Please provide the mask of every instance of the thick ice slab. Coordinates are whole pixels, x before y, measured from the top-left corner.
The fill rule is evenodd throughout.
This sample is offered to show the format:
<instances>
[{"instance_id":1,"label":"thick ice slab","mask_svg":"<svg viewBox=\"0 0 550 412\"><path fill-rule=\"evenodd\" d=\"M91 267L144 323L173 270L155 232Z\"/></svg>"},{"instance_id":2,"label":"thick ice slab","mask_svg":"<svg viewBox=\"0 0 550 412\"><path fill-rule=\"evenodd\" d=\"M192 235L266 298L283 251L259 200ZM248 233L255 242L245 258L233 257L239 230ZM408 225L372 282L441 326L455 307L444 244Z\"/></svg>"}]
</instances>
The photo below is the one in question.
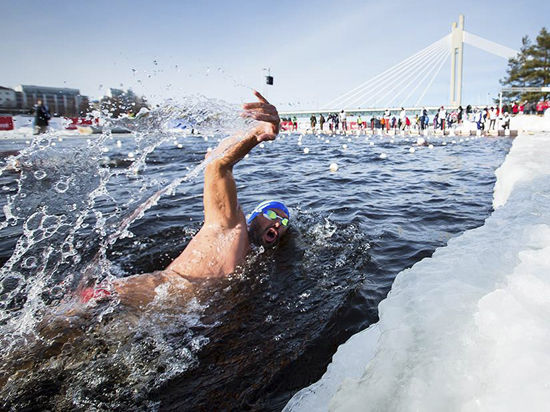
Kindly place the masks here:
<instances>
[{"instance_id":1,"label":"thick ice slab","mask_svg":"<svg viewBox=\"0 0 550 412\"><path fill-rule=\"evenodd\" d=\"M550 268L550 134L518 136L504 163L497 171L494 199L495 210L482 227L466 232L435 252L432 258L425 259L398 275L389 295L379 306L380 322L352 338L338 349L326 373L320 381L296 394L286 407L288 411L319 411L326 410L349 411L381 410L386 411L491 411L544 410L550 403Z\"/></svg>"}]
</instances>

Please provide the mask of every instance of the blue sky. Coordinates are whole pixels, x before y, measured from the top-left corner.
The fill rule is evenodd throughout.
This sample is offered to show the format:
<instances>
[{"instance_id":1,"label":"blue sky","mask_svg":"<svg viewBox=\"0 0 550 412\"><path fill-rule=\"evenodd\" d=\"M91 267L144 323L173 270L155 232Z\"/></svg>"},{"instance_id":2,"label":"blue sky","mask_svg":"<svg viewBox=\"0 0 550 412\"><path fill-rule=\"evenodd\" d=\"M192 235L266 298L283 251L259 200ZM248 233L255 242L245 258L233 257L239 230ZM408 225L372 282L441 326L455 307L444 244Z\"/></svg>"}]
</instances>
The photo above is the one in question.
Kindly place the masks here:
<instances>
[{"instance_id":1,"label":"blue sky","mask_svg":"<svg viewBox=\"0 0 550 412\"><path fill-rule=\"evenodd\" d=\"M33 84L79 88L83 94L99 98L108 87L129 87L155 101L197 93L234 102L249 100L251 87L264 91L281 109L318 107L413 54L449 33L451 23L465 14L465 30L518 50L523 35L534 37L545 24L549 27L550 1L391 1L218 1L129 1L125 0L97 1L62 1L0 0L4 16L0 30L1 46L0 85L12 87L18 84ZM499 92L499 79L505 74L506 61L466 45L464 57L464 80L463 101L483 105ZM449 70L446 64L426 96L424 104L447 104L449 97ZM275 86L268 88L264 84L264 68L268 67L275 78Z\"/></svg>"}]
</instances>

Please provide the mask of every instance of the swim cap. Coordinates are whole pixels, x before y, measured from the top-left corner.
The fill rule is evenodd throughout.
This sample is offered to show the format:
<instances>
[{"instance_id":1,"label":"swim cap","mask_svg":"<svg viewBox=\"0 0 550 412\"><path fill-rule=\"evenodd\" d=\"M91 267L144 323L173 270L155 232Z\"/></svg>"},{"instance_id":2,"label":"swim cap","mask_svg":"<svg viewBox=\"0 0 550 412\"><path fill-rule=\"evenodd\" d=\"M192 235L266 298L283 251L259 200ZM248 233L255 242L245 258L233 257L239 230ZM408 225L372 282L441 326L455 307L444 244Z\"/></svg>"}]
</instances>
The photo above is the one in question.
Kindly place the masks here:
<instances>
[{"instance_id":1,"label":"swim cap","mask_svg":"<svg viewBox=\"0 0 550 412\"><path fill-rule=\"evenodd\" d=\"M274 208L279 209L286 213L290 219L290 214L288 208L282 203L278 201L272 200L268 200L259 204L247 217L247 224L249 224L261 213L268 209Z\"/></svg>"}]
</instances>

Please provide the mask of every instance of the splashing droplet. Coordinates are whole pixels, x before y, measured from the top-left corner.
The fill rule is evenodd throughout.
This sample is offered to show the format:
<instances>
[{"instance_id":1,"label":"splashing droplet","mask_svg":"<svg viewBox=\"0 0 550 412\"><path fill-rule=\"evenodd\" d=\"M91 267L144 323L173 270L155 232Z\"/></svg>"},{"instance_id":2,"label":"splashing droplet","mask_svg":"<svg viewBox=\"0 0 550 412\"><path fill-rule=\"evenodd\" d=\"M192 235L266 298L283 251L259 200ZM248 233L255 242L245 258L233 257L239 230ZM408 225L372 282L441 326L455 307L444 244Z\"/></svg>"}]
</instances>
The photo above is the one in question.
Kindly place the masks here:
<instances>
[{"instance_id":1,"label":"splashing droplet","mask_svg":"<svg viewBox=\"0 0 550 412\"><path fill-rule=\"evenodd\" d=\"M37 180L41 180L47 176L47 173L45 171L41 170L38 170L34 172L34 176Z\"/></svg>"}]
</instances>

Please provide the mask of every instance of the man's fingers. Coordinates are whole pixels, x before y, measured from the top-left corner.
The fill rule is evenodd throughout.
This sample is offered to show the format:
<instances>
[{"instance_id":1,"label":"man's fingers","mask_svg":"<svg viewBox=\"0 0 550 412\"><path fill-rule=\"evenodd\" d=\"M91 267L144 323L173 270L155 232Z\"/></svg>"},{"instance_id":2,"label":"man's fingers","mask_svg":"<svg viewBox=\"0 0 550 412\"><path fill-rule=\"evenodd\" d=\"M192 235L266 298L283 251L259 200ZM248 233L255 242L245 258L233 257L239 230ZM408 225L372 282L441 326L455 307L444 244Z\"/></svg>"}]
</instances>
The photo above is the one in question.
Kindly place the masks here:
<instances>
[{"instance_id":1,"label":"man's fingers","mask_svg":"<svg viewBox=\"0 0 550 412\"><path fill-rule=\"evenodd\" d=\"M269 103L258 91L254 90L254 93L255 95L260 101L261 102L269 104Z\"/></svg>"},{"instance_id":2,"label":"man's fingers","mask_svg":"<svg viewBox=\"0 0 550 412\"><path fill-rule=\"evenodd\" d=\"M259 121L269 122L272 123L276 123L280 122L280 119L278 115L267 114L261 113L250 112L246 112L244 113L245 117L249 117Z\"/></svg>"},{"instance_id":3,"label":"man's fingers","mask_svg":"<svg viewBox=\"0 0 550 412\"><path fill-rule=\"evenodd\" d=\"M243 109L247 110L260 109L268 111L273 112L277 111L275 107L275 106L261 102L256 102L252 103L246 103L242 105Z\"/></svg>"}]
</instances>

